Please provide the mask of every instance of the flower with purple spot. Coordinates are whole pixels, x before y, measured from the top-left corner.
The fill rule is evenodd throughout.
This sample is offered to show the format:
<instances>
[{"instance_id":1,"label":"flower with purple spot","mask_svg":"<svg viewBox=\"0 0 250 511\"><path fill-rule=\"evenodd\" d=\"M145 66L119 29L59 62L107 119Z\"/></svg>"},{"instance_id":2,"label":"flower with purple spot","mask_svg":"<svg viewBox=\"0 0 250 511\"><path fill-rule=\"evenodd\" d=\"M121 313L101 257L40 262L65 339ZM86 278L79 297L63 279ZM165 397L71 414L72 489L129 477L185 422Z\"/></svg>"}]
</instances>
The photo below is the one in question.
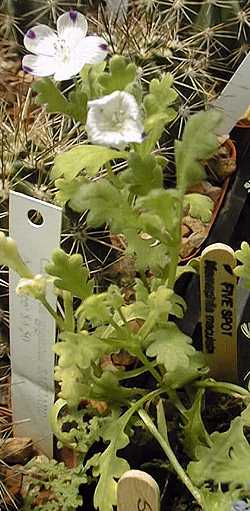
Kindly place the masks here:
<instances>
[{"instance_id":1,"label":"flower with purple spot","mask_svg":"<svg viewBox=\"0 0 250 511\"><path fill-rule=\"evenodd\" d=\"M59 16L57 23L57 32L45 25L40 24L29 29L24 38L24 44L27 50L32 53L23 57L23 70L36 76L44 77L53 75L56 80L60 81L69 79L79 73L85 64L95 64L104 60L108 52L108 46L103 38L98 36L87 36L88 23L84 15L74 10L70 11Z\"/></svg>"}]
</instances>

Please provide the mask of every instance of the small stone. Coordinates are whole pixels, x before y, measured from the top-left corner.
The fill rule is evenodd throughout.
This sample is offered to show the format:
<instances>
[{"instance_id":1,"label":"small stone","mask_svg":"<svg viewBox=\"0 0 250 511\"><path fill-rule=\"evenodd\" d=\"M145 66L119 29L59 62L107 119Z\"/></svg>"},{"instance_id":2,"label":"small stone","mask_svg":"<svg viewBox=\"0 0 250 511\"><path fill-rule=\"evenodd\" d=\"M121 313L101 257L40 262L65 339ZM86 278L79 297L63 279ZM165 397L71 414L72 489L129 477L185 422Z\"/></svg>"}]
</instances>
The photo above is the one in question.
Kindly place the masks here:
<instances>
[{"instance_id":1,"label":"small stone","mask_svg":"<svg viewBox=\"0 0 250 511\"><path fill-rule=\"evenodd\" d=\"M198 233L203 234L207 233L208 228L209 224L205 224L199 219L193 218L192 216L188 215L184 217L183 218L183 224L184 224L194 233Z\"/></svg>"},{"instance_id":2,"label":"small stone","mask_svg":"<svg viewBox=\"0 0 250 511\"><path fill-rule=\"evenodd\" d=\"M207 233L193 233L187 238L183 238L182 243L181 251L180 252L181 258L185 259L186 258L192 255L192 253L198 249L204 241L206 238Z\"/></svg>"}]
</instances>

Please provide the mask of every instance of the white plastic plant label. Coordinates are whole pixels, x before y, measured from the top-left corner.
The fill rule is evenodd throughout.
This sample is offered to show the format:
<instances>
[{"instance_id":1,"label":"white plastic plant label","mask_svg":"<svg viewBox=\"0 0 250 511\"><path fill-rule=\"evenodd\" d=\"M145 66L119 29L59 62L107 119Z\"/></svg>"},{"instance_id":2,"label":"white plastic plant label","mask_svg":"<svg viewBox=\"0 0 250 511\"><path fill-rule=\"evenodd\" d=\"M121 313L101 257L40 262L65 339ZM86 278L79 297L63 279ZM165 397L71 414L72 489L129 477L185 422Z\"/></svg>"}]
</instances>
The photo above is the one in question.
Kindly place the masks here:
<instances>
[{"instance_id":1,"label":"white plastic plant label","mask_svg":"<svg viewBox=\"0 0 250 511\"><path fill-rule=\"evenodd\" d=\"M244 114L250 104L249 75L250 77L250 52L243 61L231 79L222 92L220 96L213 104L216 109L220 110L224 113L224 117L223 121L219 127L218 132L219 135L227 135L233 129L237 122Z\"/></svg>"},{"instance_id":2,"label":"white plastic plant label","mask_svg":"<svg viewBox=\"0 0 250 511\"><path fill-rule=\"evenodd\" d=\"M13 419L15 426L15 435L20 436L31 437L33 441L46 455L51 456L53 452L53 438L48 419L48 413L54 401L54 358L52 349L55 339L55 322L39 302L30 297L16 295L16 288L19 278L14 272L10 270L10 340L12 384L12 401ZM58 207L16 192L10 192L10 235L17 243L19 251L23 259L34 273L43 273L45 265L48 261L54 249L58 247L60 243L62 209ZM48 300L52 306L56 307L56 298L52 293L48 293Z\"/></svg>"}]
</instances>

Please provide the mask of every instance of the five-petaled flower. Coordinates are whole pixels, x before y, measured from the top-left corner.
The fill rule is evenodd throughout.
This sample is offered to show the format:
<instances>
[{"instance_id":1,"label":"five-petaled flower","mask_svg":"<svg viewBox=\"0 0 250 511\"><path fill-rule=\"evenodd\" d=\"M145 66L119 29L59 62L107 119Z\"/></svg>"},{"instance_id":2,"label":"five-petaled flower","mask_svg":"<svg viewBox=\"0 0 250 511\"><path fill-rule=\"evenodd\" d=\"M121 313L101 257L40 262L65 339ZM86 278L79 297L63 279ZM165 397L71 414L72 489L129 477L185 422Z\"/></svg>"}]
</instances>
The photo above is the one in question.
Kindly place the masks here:
<instances>
[{"instance_id":1,"label":"five-petaled flower","mask_svg":"<svg viewBox=\"0 0 250 511\"><path fill-rule=\"evenodd\" d=\"M78 12L72 10L59 16L57 23L57 33L48 26L40 24L29 29L24 38L24 44L27 50L33 53L23 57L23 70L37 76L44 77L54 75L55 80L61 81L69 79L77 74L82 69L85 64L92 64L100 62L104 60L108 52L108 47L104 39L98 36L86 36L87 32L88 24L85 16Z\"/></svg>"},{"instance_id":2,"label":"five-petaled flower","mask_svg":"<svg viewBox=\"0 0 250 511\"><path fill-rule=\"evenodd\" d=\"M122 150L130 143L141 143L143 140L143 127L140 109L134 97L126 92L116 91L99 99L88 102L88 112L86 126L88 137L91 143L101 145L112 147Z\"/></svg>"}]
</instances>

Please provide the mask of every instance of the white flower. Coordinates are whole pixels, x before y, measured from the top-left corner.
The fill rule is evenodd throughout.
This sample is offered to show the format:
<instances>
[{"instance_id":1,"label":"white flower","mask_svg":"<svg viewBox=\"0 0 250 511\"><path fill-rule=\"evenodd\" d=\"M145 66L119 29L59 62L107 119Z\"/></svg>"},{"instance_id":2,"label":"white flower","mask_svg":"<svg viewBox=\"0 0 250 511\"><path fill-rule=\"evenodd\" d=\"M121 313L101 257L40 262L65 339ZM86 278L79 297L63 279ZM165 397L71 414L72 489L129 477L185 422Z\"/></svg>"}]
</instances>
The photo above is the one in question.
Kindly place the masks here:
<instances>
[{"instance_id":1,"label":"white flower","mask_svg":"<svg viewBox=\"0 0 250 511\"><path fill-rule=\"evenodd\" d=\"M23 57L23 70L37 76L49 76L54 75L55 80L59 81L68 79L79 73L85 64L92 64L100 62L104 60L108 52L108 46L103 38L96 36L86 36L87 32L88 24L85 16L78 12L72 10L61 15L57 21L57 33L47 26L41 24L29 29L24 38L24 44L27 50L33 53Z\"/></svg>"},{"instance_id":2,"label":"white flower","mask_svg":"<svg viewBox=\"0 0 250 511\"><path fill-rule=\"evenodd\" d=\"M117 148L122 150L130 143L141 143L143 140L143 127L140 110L134 96L126 92L116 91L111 94L103 97L99 99L88 102L88 112L86 126L88 137L91 143Z\"/></svg>"}]
</instances>

